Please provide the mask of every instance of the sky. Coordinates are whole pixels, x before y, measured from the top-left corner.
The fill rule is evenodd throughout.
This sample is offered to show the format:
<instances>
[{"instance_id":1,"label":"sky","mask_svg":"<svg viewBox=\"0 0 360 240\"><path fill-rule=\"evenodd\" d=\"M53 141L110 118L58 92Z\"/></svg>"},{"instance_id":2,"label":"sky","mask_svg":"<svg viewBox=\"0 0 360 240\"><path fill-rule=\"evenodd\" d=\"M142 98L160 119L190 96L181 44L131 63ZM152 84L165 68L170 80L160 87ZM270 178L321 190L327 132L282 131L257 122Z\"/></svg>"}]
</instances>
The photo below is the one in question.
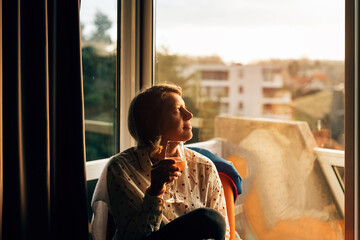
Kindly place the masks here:
<instances>
[{"instance_id":1,"label":"sky","mask_svg":"<svg viewBox=\"0 0 360 240\"><path fill-rule=\"evenodd\" d=\"M218 55L226 62L249 63L253 61L275 58L279 59L296 59L301 58L339 60L344 60L344 0L200 0L156 0L156 48L166 47L170 53L195 56ZM85 31L91 32L92 17L98 9L116 21L116 1L112 0L97 1L93 0L83 0L81 20L86 26ZM115 38L116 34L115 26L110 34Z\"/></svg>"}]
</instances>

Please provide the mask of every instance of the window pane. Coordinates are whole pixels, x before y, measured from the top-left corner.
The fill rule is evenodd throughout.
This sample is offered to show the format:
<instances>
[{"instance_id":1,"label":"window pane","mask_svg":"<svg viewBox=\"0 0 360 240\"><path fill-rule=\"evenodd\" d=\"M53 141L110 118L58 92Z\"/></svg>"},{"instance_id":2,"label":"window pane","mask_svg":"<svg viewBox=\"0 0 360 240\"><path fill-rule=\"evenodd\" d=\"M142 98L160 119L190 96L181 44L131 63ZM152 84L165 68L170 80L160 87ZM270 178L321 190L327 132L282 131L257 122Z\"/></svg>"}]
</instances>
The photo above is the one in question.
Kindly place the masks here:
<instances>
[{"instance_id":1,"label":"window pane","mask_svg":"<svg viewBox=\"0 0 360 240\"><path fill-rule=\"evenodd\" d=\"M116 75L116 19L117 13L116 0L106 0L104 1L82 1L80 14L83 74L84 86L85 116L85 128L86 156L88 161L108 157L114 154L115 150L114 132L115 114L115 97L116 91L115 87Z\"/></svg>"},{"instance_id":2,"label":"window pane","mask_svg":"<svg viewBox=\"0 0 360 240\"><path fill-rule=\"evenodd\" d=\"M344 167L343 156L334 168L331 162L333 151L344 149L344 1L335 0L247 1L232 0L216 1L186 0L182 1L168 0L157 0L156 41L156 83L169 81L179 85L183 88L185 103L194 116L192 121L194 137L188 143L208 140L220 136L241 148L245 146L249 149L253 147L254 155L263 156L256 164L256 173L250 174L253 178L245 179L243 183L250 191L243 193L236 203L246 208L246 200L257 201L256 214L251 216L242 213L235 216L238 230L244 239L300 239L309 239L310 229L334 239L343 239L343 194L334 193L333 187L343 189ZM325 153L325 159L320 162L314 151L315 147L327 149L330 153ZM256 147L257 142L273 146L270 150L263 146ZM253 182L257 182L256 195L249 193L254 193ZM319 187L312 200L309 194ZM295 180L295 175L301 178L303 182ZM230 133L223 135L228 128ZM266 125L268 129L259 130ZM303 139L308 132L309 138ZM279 124L270 124L272 120ZM311 222L314 227L307 225Z\"/></svg>"}]
</instances>

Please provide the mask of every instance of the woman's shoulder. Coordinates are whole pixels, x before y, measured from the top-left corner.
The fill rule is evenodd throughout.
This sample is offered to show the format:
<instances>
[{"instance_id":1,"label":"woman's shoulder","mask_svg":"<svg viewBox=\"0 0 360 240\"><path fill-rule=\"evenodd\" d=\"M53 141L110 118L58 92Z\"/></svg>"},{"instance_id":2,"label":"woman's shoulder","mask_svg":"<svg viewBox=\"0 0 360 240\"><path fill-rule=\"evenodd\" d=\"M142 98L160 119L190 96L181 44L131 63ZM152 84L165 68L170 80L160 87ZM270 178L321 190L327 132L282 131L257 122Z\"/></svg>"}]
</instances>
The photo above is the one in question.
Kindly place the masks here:
<instances>
[{"instance_id":1,"label":"woman's shoulder","mask_svg":"<svg viewBox=\"0 0 360 240\"><path fill-rule=\"evenodd\" d=\"M134 147L132 147L125 150L110 157L109 164L109 168L113 168L120 165L127 165L133 162L136 158L136 148Z\"/></svg>"},{"instance_id":2,"label":"woman's shoulder","mask_svg":"<svg viewBox=\"0 0 360 240\"><path fill-rule=\"evenodd\" d=\"M215 166L211 160L207 157L199 153L188 148L185 148L185 153L187 160L188 161L203 165L214 167L216 167Z\"/></svg>"}]
</instances>

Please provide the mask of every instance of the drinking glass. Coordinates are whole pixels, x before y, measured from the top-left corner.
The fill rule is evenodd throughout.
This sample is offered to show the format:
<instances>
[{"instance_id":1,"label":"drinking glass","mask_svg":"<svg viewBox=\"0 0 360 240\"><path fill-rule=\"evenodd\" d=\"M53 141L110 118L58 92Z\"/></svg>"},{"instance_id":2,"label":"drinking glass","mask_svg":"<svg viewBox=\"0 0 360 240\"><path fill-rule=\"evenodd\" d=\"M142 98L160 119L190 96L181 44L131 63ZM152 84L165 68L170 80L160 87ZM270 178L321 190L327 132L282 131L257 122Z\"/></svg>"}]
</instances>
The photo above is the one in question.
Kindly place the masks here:
<instances>
[{"instance_id":1,"label":"drinking glass","mask_svg":"<svg viewBox=\"0 0 360 240\"><path fill-rule=\"evenodd\" d=\"M184 143L181 141L168 141L166 146L165 153L165 159L171 159L175 160L175 162L174 166L178 167L180 172L181 171L187 166L186 161L184 149ZM165 201L169 203L174 203L183 202L176 194L176 184L172 183L171 182L171 186L170 186L173 191L173 192L169 191L171 196L170 198Z\"/></svg>"}]
</instances>

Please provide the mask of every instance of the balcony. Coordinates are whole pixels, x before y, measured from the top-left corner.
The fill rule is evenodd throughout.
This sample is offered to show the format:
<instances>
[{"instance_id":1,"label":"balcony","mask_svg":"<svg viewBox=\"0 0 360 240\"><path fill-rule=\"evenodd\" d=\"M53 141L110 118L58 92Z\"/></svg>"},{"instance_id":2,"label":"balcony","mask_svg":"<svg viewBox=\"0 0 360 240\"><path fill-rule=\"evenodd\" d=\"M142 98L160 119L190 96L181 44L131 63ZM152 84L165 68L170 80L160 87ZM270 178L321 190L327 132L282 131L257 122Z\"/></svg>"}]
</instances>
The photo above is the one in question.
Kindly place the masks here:
<instances>
[{"instance_id":1,"label":"balcony","mask_svg":"<svg viewBox=\"0 0 360 240\"><path fill-rule=\"evenodd\" d=\"M266 75L263 75L263 80L261 84L262 87L265 88L282 88L283 86L284 85L282 76L279 74L270 74L270 76Z\"/></svg>"},{"instance_id":2,"label":"balcony","mask_svg":"<svg viewBox=\"0 0 360 240\"><path fill-rule=\"evenodd\" d=\"M275 104L290 104L292 101L291 92L287 90L283 89L269 88L263 88L263 98L262 103Z\"/></svg>"},{"instance_id":3,"label":"balcony","mask_svg":"<svg viewBox=\"0 0 360 240\"><path fill-rule=\"evenodd\" d=\"M262 99L262 103L267 104L291 104L292 102L291 96L289 95L283 95L285 96L275 97L265 97Z\"/></svg>"}]
</instances>

